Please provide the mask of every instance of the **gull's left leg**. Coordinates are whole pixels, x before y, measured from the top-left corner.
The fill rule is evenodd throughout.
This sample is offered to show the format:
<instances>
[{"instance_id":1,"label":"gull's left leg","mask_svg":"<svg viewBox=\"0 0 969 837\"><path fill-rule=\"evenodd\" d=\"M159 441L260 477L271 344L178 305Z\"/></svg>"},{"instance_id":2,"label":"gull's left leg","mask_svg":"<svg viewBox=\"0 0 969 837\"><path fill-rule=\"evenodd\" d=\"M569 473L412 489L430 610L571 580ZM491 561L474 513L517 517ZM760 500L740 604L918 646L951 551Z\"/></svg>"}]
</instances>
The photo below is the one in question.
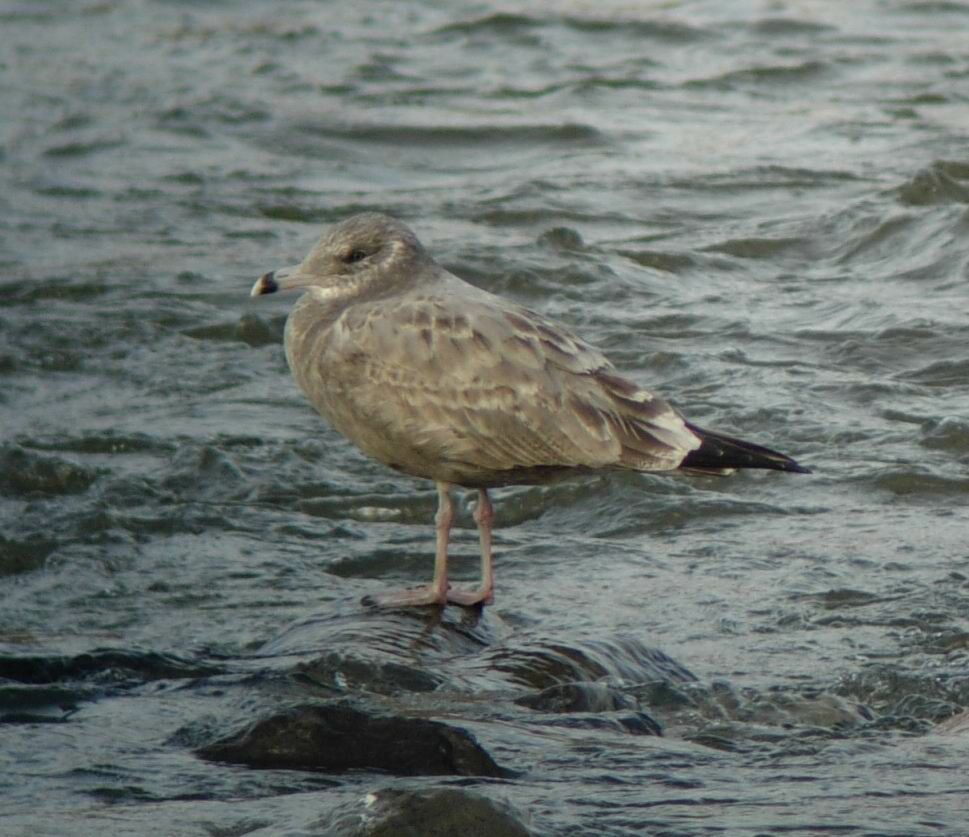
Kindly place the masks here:
<instances>
[{"instance_id":1,"label":"gull's left leg","mask_svg":"<svg viewBox=\"0 0 969 837\"><path fill-rule=\"evenodd\" d=\"M491 542L491 527L493 519L493 508L487 493L486 489L479 489L479 499L473 515L479 531L481 551L481 578L479 586L476 590L459 590L452 588L448 590L447 600L460 605L491 604L493 600L493 568Z\"/></svg>"}]
</instances>

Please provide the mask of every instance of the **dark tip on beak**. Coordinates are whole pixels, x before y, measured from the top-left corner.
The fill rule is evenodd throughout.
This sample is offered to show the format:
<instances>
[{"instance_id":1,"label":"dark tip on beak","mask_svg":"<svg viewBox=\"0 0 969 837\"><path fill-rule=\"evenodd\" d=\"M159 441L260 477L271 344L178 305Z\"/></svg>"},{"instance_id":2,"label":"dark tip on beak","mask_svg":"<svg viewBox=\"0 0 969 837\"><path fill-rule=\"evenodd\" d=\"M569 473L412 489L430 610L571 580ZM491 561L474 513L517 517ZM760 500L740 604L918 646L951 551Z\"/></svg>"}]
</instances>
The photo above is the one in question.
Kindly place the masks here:
<instances>
[{"instance_id":1,"label":"dark tip on beak","mask_svg":"<svg viewBox=\"0 0 969 837\"><path fill-rule=\"evenodd\" d=\"M274 293L280 289L274 275L274 271L269 271L257 280L252 289L251 296L255 296Z\"/></svg>"}]
</instances>

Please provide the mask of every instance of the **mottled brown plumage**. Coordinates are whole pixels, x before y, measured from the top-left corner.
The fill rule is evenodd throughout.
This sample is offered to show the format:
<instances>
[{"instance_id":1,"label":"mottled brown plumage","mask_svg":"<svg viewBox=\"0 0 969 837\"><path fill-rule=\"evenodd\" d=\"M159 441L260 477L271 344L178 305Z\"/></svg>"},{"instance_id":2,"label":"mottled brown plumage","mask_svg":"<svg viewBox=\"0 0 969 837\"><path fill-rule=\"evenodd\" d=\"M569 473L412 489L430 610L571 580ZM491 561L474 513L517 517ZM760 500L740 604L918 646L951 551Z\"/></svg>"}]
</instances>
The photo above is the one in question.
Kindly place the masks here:
<instances>
[{"instance_id":1,"label":"mottled brown plumage","mask_svg":"<svg viewBox=\"0 0 969 837\"><path fill-rule=\"evenodd\" d=\"M381 598L383 604L471 603L491 600L490 511L486 488L505 485L542 483L561 476L607 469L725 472L737 466L803 471L793 460L764 448L697 429L660 398L620 376L603 354L563 327L527 309L468 284L433 262L409 228L390 217L370 213L354 216L327 231L301 265L266 274L253 286L253 296L291 288L306 290L288 318L285 337L286 357L300 387L322 416L367 455L403 473L435 481L439 488L438 549L435 580L429 588ZM447 488L454 484L480 489L477 518L482 537L483 584L473 593L448 589L446 571L447 532L453 513Z\"/></svg>"}]
</instances>

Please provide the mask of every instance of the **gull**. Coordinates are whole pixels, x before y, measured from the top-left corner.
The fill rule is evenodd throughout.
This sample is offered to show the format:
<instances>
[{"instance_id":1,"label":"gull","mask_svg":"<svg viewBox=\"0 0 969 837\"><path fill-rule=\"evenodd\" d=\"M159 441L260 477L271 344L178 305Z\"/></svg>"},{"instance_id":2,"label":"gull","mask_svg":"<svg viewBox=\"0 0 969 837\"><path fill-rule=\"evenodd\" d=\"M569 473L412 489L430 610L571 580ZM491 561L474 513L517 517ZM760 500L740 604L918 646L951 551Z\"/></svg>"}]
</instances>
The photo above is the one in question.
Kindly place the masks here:
<instances>
[{"instance_id":1,"label":"gull","mask_svg":"<svg viewBox=\"0 0 969 837\"><path fill-rule=\"evenodd\" d=\"M601 352L563 326L542 315L463 281L433 260L407 225L387 215L363 212L327 229L301 264L267 272L254 283L252 297L289 290L303 292L287 318L284 342L287 361L300 389L325 420L366 455L399 472L434 482L439 496L433 581L428 585L371 597L379 606L481 605L493 602L492 507L487 490L501 486L542 484L563 478L613 470L721 475L748 468L810 473L790 457L755 444L697 427L661 398L622 376ZM480 534L481 581L475 590L451 587L448 578L448 539L455 513L450 491L455 485L479 491L473 516Z\"/></svg>"}]
</instances>

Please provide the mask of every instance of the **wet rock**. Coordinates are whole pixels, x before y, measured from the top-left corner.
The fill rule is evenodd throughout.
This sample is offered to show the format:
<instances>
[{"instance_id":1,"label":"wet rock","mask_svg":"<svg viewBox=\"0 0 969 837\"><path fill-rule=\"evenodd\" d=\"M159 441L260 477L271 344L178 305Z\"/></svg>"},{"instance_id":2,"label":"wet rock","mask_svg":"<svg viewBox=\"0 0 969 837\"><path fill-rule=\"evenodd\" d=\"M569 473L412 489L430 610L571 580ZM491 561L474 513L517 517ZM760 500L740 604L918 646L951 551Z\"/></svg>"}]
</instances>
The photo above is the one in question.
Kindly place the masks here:
<instances>
[{"instance_id":1,"label":"wet rock","mask_svg":"<svg viewBox=\"0 0 969 837\"><path fill-rule=\"evenodd\" d=\"M667 680L685 683L697 679L685 667L661 651L643 644L637 637L619 636L603 640L589 640L568 645L555 642L537 642L521 647L510 641L488 652L487 656L492 668L501 673L514 683L541 690L566 683L589 682L610 679L631 683L639 683Z\"/></svg>"},{"instance_id":2,"label":"wet rock","mask_svg":"<svg viewBox=\"0 0 969 837\"><path fill-rule=\"evenodd\" d=\"M451 837L455 835L472 835L476 837L527 837L532 833L509 805L467 791L456 789L438 789L425 792L398 790L382 790L364 797L360 804L345 806L328 819L324 832L354 837Z\"/></svg>"},{"instance_id":3,"label":"wet rock","mask_svg":"<svg viewBox=\"0 0 969 837\"><path fill-rule=\"evenodd\" d=\"M505 777L511 773L499 767L468 731L431 720L369 714L344 703L301 705L255 723L242 732L202 748L197 753L207 760L236 763L264 769L290 769L335 772L351 770L379 770L398 775L451 775Z\"/></svg>"},{"instance_id":4,"label":"wet rock","mask_svg":"<svg viewBox=\"0 0 969 837\"><path fill-rule=\"evenodd\" d=\"M28 724L64 722L70 713L76 710L80 701L92 698L92 690L32 685L2 685L0 689L0 724L30 723Z\"/></svg>"},{"instance_id":5,"label":"wet rock","mask_svg":"<svg viewBox=\"0 0 969 837\"><path fill-rule=\"evenodd\" d=\"M518 705L539 711L560 713L571 712L607 712L635 708L635 702L617 690L603 683L593 683L585 682L560 684L549 687L536 694L525 695L515 701Z\"/></svg>"},{"instance_id":6,"label":"wet rock","mask_svg":"<svg viewBox=\"0 0 969 837\"><path fill-rule=\"evenodd\" d=\"M661 737L663 734L661 725L645 713L638 712L632 714L617 716L612 715L584 714L557 716L544 721L545 725L573 729L589 729L622 734L657 736Z\"/></svg>"},{"instance_id":7,"label":"wet rock","mask_svg":"<svg viewBox=\"0 0 969 837\"><path fill-rule=\"evenodd\" d=\"M843 678L838 691L844 697L870 708L868 712L887 728L915 729L939 722L961 710L966 704L966 691L959 682L938 676L934 671L908 671L898 664L874 666Z\"/></svg>"},{"instance_id":8,"label":"wet rock","mask_svg":"<svg viewBox=\"0 0 969 837\"><path fill-rule=\"evenodd\" d=\"M32 571L41 567L49 556L58 546L57 541L34 536L21 540L8 539L0 535L0 577L7 575L13 575Z\"/></svg>"},{"instance_id":9,"label":"wet rock","mask_svg":"<svg viewBox=\"0 0 969 837\"><path fill-rule=\"evenodd\" d=\"M559 226L550 229L542 233L538 238L538 242L543 245L557 249L566 250L581 250L584 246L584 242L580 234L575 230L569 227Z\"/></svg>"},{"instance_id":10,"label":"wet rock","mask_svg":"<svg viewBox=\"0 0 969 837\"><path fill-rule=\"evenodd\" d=\"M14 447L0 450L0 493L21 497L40 496L55 496L81 493L87 490L96 479L98 474L66 460L50 456L45 456Z\"/></svg>"},{"instance_id":11,"label":"wet rock","mask_svg":"<svg viewBox=\"0 0 969 837\"><path fill-rule=\"evenodd\" d=\"M194 495L210 498L223 498L236 497L246 484L246 478L234 457L215 445L186 445L172 457L170 473L160 482L164 488L177 493L183 497Z\"/></svg>"},{"instance_id":12,"label":"wet rock","mask_svg":"<svg viewBox=\"0 0 969 837\"><path fill-rule=\"evenodd\" d=\"M115 685L146 682L164 679L179 679L209 676L221 673L220 668L206 664L176 657L172 655L123 649L100 649L72 656L0 655L0 678L23 683L41 684L82 680Z\"/></svg>"},{"instance_id":13,"label":"wet rock","mask_svg":"<svg viewBox=\"0 0 969 837\"><path fill-rule=\"evenodd\" d=\"M502 619L486 609L452 608L414 608L400 611L361 607L359 596L352 592L341 600L333 600L326 611L312 613L290 624L260 648L261 656L293 661L287 673L311 690L312 697L320 697L320 689L345 695L376 694L391 696L432 692L445 686L463 691L481 688L500 688L503 684L492 679L465 682L463 669L455 661L477 661L482 649L496 644L504 629Z\"/></svg>"},{"instance_id":14,"label":"wet rock","mask_svg":"<svg viewBox=\"0 0 969 837\"><path fill-rule=\"evenodd\" d=\"M697 705L685 689L678 688L666 681L656 681L636 687L633 691L640 703L654 709L676 710Z\"/></svg>"},{"instance_id":15,"label":"wet rock","mask_svg":"<svg viewBox=\"0 0 969 837\"><path fill-rule=\"evenodd\" d=\"M925 169L919 172L908 182L899 187L898 194L900 201L904 204L915 206L928 206L954 203L963 204L969 203L969 187L959 181L969 178L969 168L963 163L944 161L935 161Z\"/></svg>"},{"instance_id":16,"label":"wet rock","mask_svg":"<svg viewBox=\"0 0 969 837\"><path fill-rule=\"evenodd\" d=\"M523 696L514 703L541 712L568 715L564 718L547 721L548 725L575 728L596 729L640 735L662 735L662 727L654 719L642 712L634 712L618 716L613 714L606 717L598 713L610 713L637 708L637 702L604 683L585 683L561 684L547 688L537 694Z\"/></svg>"},{"instance_id":17,"label":"wet rock","mask_svg":"<svg viewBox=\"0 0 969 837\"><path fill-rule=\"evenodd\" d=\"M298 664L294 673L299 679L316 686L343 691L359 690L388 695L410 692L432 692L443 684L443 678L424 670L393 661L369 660L334 651L326 653L313 662Z\"/></svg>"}]
</instances>

